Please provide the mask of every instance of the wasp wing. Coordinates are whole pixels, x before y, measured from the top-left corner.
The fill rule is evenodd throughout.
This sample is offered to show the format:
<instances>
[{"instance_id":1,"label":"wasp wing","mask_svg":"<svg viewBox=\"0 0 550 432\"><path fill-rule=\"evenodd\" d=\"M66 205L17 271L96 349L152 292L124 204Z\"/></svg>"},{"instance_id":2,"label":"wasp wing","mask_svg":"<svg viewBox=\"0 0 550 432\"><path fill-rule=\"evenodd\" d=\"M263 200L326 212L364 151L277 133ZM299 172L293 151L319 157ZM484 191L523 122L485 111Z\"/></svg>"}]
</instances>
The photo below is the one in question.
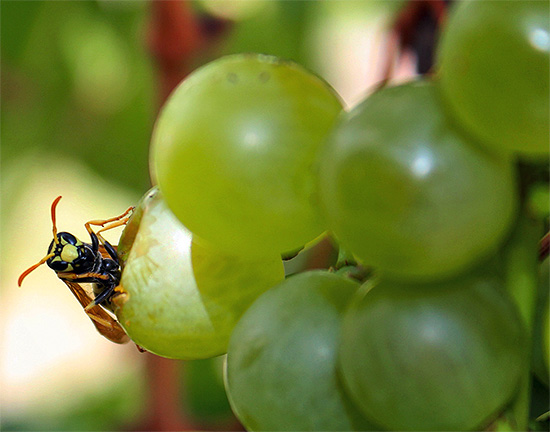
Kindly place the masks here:
<instances>
[{"instance_id":1,"label":"wasp wing","mask_svg":"<svg viewBox=\"0 0 550 432\"><path fill-rule=\"evenodd\" d=\"M100 255L105 259L112 259L111 257L103 245L100 244L98 248ZM115 249L116 251L116 246Z\"/></svg>"},{"instance_id":2,"label":"wasp wing","mask_svg":"<svg viewBox=\"0 0 550 432\"><path fill-rule=\"evenodd\" d=\"M89 317L100 334L109 340L115 343L122 344L128 342L129 338L121 326L111 315L98 305L86 311L86 312ZM65 279L61 279L66 284L82 306L84 308L94 301L93 299L80 284Z\"/></svg>"}]
</instances>

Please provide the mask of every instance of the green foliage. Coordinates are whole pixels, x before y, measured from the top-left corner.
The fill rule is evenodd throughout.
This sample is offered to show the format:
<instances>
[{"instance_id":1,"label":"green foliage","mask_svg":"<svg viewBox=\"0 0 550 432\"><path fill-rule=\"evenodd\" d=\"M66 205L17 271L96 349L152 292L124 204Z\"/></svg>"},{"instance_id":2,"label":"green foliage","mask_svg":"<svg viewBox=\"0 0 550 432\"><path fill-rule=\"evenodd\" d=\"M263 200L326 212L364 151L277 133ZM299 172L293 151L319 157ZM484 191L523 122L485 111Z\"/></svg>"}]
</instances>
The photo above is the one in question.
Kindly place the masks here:
<instances>
[{"instance_id":1,"label":"green foliage","mask_svg":"<svg viewBox=\"0 0 550 432\"><path fill-rule=\"evenodd\" d=\"M120 428L131 427L132 423L139 421L145 399L145 390L143 386L143 382L132 377L125 376L113 383L106 383L102 389L83 394L76 388L70 402L61 407L53 405L47 401L31 415L21 418L15 417L8 413L3 413L2 424L2 430L9 431L87 431L95 431L116 430Z\"/></svg>"},{"instance_id":2,"label":"green foliage","mask_svg":"<svg viewBox=\"0 0 550 432\"><path fill-rule=\"evenodd\" d=\"M120 9L107 6L104 2L52 2L48 1L22 2L7 1L2 4L2 125L1 131L3 164L10 164L24 153L35 152L57 155L66 154L87 164L98 173L114 182L142 191L148 185L147 168L148 143L154 115L153 80L151 65L145 54L143 41L135 38L136 27L143 21L145 10L136 3Z\"/></svg>"},{"instance_id":3,"label":"green foliage","mask_svg":"<svg viewBox=\"0 0 550 432\"><path fill-rule=\"evenodd\" d=\"M225 357L216 357L208 359L190 361L183 363L184 367L183 374L185 379L183 383L187 391L183 401L189 410L191 415L198 420L211 424L218 424L234 417L227 398L223 382L223 365Z\"/></svg>"}]
</instances>

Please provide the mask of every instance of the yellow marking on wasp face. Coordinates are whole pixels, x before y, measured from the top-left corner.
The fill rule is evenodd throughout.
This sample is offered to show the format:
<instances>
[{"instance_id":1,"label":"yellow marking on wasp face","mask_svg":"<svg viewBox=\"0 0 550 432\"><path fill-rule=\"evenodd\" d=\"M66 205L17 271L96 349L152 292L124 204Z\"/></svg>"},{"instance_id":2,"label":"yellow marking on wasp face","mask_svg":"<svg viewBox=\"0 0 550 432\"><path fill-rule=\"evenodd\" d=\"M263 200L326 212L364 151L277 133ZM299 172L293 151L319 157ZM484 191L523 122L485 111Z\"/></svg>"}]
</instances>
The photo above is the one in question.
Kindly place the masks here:
<instances>
[{"instance_id":1,"label":"yellow marking on wasp face","mask_svg":"<svg viewBox=\"0 0 550 432\"><path fill-rule=\"evenodd\" d=\"M68 263L66 268L62 270L57 270L58 274L59 273L71 272L73 270L73 266L69 263ZM58 262L65 261L62 257L58 256L56 256L50 261L53 262Z\"/></svg>"},{"instance_id":2,"label":"yellow marking on wasp face","mask_svg":"<svg viewBox=\"0 0 550 432\"><path fill-rule=\"evenodd\" d=\"M64 245L60 255L62 260L67 262L71 262L75 260L79 256L77 247L73 245L69 244L65 244L67 245Z\"/></svg>"}]
</instances>

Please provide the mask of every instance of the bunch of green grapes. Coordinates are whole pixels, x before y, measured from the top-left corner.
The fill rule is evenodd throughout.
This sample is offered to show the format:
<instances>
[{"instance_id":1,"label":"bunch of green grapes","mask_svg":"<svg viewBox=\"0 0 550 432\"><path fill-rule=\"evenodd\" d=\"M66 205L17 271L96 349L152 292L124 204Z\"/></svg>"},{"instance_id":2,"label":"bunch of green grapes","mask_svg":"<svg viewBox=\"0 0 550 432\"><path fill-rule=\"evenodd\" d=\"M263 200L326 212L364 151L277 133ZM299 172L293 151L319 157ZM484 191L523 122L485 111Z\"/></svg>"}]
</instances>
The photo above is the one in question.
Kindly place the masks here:
<instances>
[{"instance_id":1,"label":"bunch of green grapes","mask_svg":"<svg viewBox=\"0 0 550 432\"><path fill-rule=\"evenodd\" d=\"M117 314L120 323L137 345L158 355L181 359L207 358L225 353L232 329L242 314L259 295L283 279L284 273L281 255L292 252L320 236L326 229L315 199L315 180L313 169L317 154L342 107L336 93L323 81L298 65L269 56L247 54L226 57L205 66L194 73L177 88L163 109L155 128L151 153L151 168L158 187L145 195L125 229L118 250L123 266L120 290L126 294Z\"/></svg>"},{"instance_id":2,"label":"bunch of green grapes","mask_svg":"<svg viewBox=\"0 0 550 432\"><path fill-rule=\"evenodd\" d=\"M533 1L511 2L462 1L452 11L438 51L437 73L431 78L380 89L346 112L331 86L297 64L264 55L235 55L219 59L197 70L179 85L161 112L154 131L151 154L152 176L159 189L143 199L118 248L125 261L121 284L129 296L117 313L121 324L138 344L160 355L178 358L203 358L227 352L226 389L233 410L247 430L479 430L487 428L527 428L530 364L548 375L548 297L537 306L537 244L547 223L527 212L530 183L518 177L518 167L543 166L548 159L550 30L548 2ZM283 281L281 255L300 248L328 231L344 258L333 268L292 275ZM535 184L547 189L547 171Z\"/></svg>"}]
</instances>

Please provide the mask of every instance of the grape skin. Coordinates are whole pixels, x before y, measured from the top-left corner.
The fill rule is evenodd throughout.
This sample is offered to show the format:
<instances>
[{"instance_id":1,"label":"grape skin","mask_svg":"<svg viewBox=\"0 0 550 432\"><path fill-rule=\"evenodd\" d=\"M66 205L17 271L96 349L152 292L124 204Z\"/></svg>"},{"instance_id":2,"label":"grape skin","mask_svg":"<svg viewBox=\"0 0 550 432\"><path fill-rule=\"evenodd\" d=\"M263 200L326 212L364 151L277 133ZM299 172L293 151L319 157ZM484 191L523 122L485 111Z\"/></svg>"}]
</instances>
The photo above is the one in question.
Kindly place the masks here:
<instances>
[{"instance_id":1,"label":"grape skin","mask_svg":"<svg viewBox=\"0 0 550 432\"><path fill-rule=\"evenodd\" d=\"M124 265L120 287L128 294L117 314L119 321L134 342L155 354L170 358L185 359L201 359L216 356L226 352L231 331L242 314L259 295L283 279L284 273L282 262L277 253L269 257L253 257L224 253L199 241L182 225L167 207L158 189L154 188L139 204L122 237L118 249L123 258Z\"/></svg>"},{"instance_id":2,"label":"grape skin","mask_svg":"<svg viewBox=\"0 0 550 432\"><path fill-rule=\"evenodd\" d=\"M163 109L155 128L151 153L154 176L169 206L183 224L195 234L221 249L256 254L284 253L301 247L318 236L325 230L313 197L315 185L311 168L318 150L342 108L340 100L326 83L297 65L268 56L252 55L235 55L222 58L197 70L178 87Z\"/></svg>"},{"instance_id":3,"label":"grape skin","mask_svg":"<svg viewBox=\"0 0 550 432\"><path fill-rule=\"evenodd\" d=\"M550 35L549 1L461 1L455 7L443 32L438 54L438 62L440 85L448 111L463 128L477 137L481 143L501 153L513 151L524 157L543 161L548 159L550 130Z\"/></svg>"},{"instance_id":4,"label":"grape skin","mask_svg":"<svg viewBox=\"0 0 550 432\"><path fill-rule=\"evenodd\" d=\"M364 290L360 291L344 317L339 355L342 374L344 381L354 400L367 416L387 430L482 430L492 415L511 399L517 387L522 371L526 338L517 310L506 295L501 277L480 271L480 274L467 274L455 279L433 284L412 284L383 280L364 295Z\"/></svg>"},{"instance_id":5,"label":"grape skin","mask_svg":"<svg viewBox=\"0 0 550 432\"><path fill-rule=\"evenodd\" d=\"M358 286L356 282L322 271L312 271L293 276L262 295L247 311L237 325L232 335L228 351L226 378L226 388L232 408L247 430L287 430L291 431L308 430L376 430L356 410L342 391L336 372L336 357L341 318L345 308Z\"/></svg>"},{"instance_id":6,"label":"grape skin","mask_svg":"<svg viewBox=\"0 0 550 432\"><path fill-rule=\"evenodd\" d=\"M463 271L496 248L507 233L515 216L517 200L514 169L509 159L490 154L450 126L441 111L438 95L433 83L420 81L382 90L369 97L341 118L322 154L319 171L319 195L329 228L344 247L365 264L374 266L395 278L420 280L441 279Z\"/></svg>"}]
</instances>

